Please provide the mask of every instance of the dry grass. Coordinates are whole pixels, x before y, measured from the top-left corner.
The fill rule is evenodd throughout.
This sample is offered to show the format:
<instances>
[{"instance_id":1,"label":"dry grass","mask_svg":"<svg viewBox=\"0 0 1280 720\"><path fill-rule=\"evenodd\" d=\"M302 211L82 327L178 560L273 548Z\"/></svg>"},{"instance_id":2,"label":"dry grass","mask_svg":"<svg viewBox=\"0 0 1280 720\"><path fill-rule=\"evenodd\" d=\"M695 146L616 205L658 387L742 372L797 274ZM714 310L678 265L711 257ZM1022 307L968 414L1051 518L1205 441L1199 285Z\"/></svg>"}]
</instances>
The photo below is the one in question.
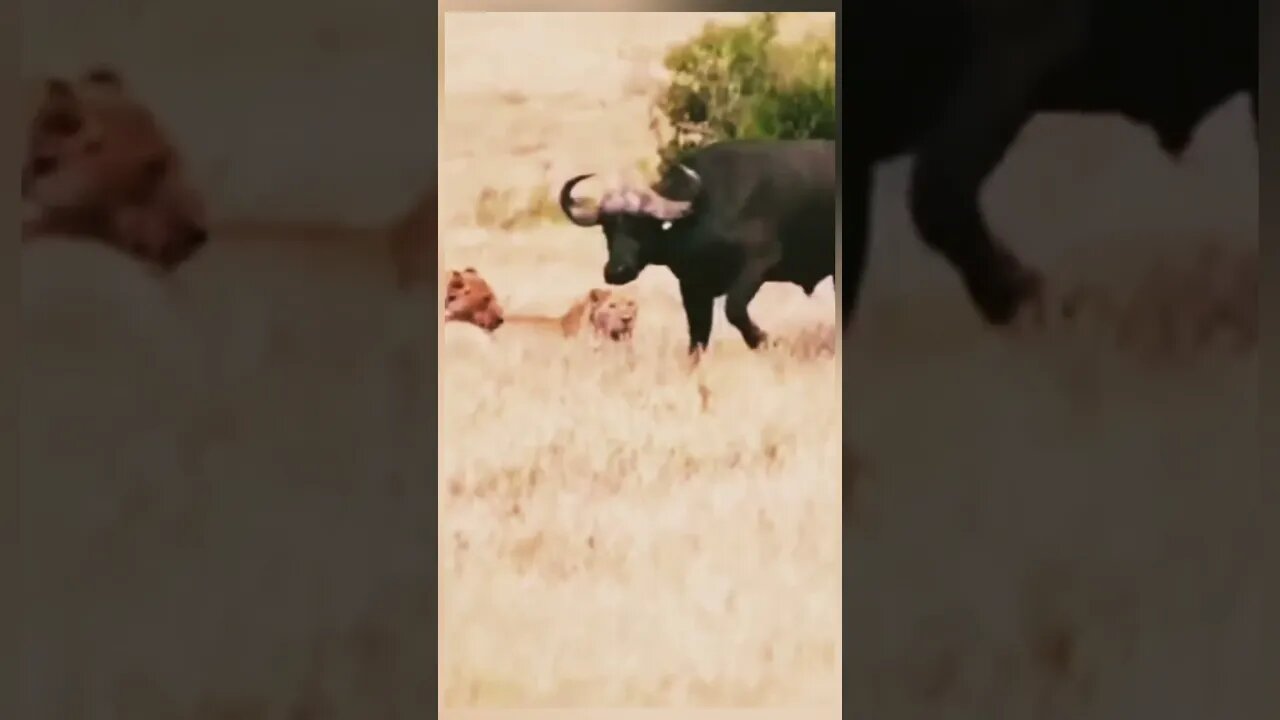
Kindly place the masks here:
<instances>
[{"instance_id":1,"label":"dry grass","mask_svg":"<svg viewBox=\"0 0 1280 720\"><path fill-rule=\"evenodd\" d=\"M669 272L655 268L638 282L639 324L633 344L598 347L584 339L568 342L555 333L504 325L486 344L454 330L444 334L440 380L441 674L446 705L828 704L837 696L840 609L839 444L840 410L832 322L835 306L829 284L808 299L797 288L769 287L752 307L760 324L797 346L753 355L721 315L710 353L694 373L687 367L685 322ZM593 232L569 228L510 236L475 231L482 243L448 252L449 264L481 267L508 310L557 314L598 277L602 242Z\"/></svg>"},{"instance_id":2,"label":"dry grass","mask_svg":"<svg viewBox=\"0 0 1280 720\"><path fill-rule=\"evenodd\" d=\"M849 702L874 717L897 718L945 707L949 716L989 717L1000 706L1024 716L1109 717L1116 706L1150 707L1171 694L1190 708L1230 712L1259 679L1247 629L1263 621L1248 594L1262 582L1256 497L1256 355L1176 362L1155 373L1131 356L1059 341L1004 344L977 330L914 345L952 300L918 298L913 316L867 326L846 362L848 417L840 418L833 358L747 353L723 322L700 374L682 369L683 327L666 278L646 275L639 289L645 311L633 355L526 335L462 343L446 334L441 378L440 484L423 483L433 459L419 431L430 426L429 298L395 295L384 259L345 244L257 239L216 245L172 284L158 284L108 253L24 249L24 370L21 401L22 547L34 560L23 568L31 713L71 717L282 718L326 710L336 717L430 714L420 674L430 661L435 584L419 565L432 540L422 534L433 488L440 503L442 693L446 701L485 705L824 701L837 691L840 656L854 673ZM596 271L599 246L563 228L524 236L516 252L489 230L454 256L487 267L513 308L560 307L550 291ZM783 337L821 336L832 297L773 287L757 303L761 324ZM851 471L850 574L861 590L840 593L836 440L846 418L845 468ZM67 323L66 308L96 309L91 328ZM841 650L842 600L858 643ZM548 285L532 283L529 268L543 269Z\"/></svg>"},{"instance_id":3,"label":"dry grass","mask_svg":"<svg viewBox=\"0 0 1280 720\"><path fill-rule=\"evenodd\" d=\"M431 452L415 435L430 425L430 304L392 292L388 263L352 242L289 242L281 232L238 238L221 229L208 251L170 281L158 281L114 253L85 244L24 246L21 447L23 576L30 690L23 703L33 716L116 718L283 718L324 707L336 717L366 717L391 703L405 716L424 717L435 707L418 677L433 651L432 580L420 567L429 550Z\"/></svg>"},{"instance_id":4,"label":"dry grass","mask_svg":"<svg viewBox=\"0 0 1280 720\"><path fill-rule=\"evenodd\" d=\"M1256 631L1270 622L1260 596L1277 578L1262 537L1275 512L1264 502L1258 458L1257 182L1246 115L1238 102L1209 118L1185 161L1176 166L1160 155L1148 133L1117 119L1043 117L1030 126L983 194L992 224L1019 252L1047 271L1054 298L1108 297L1070 319L1052 314L1049 333L1016 339L995 337L980 326L952 271L919 243L905 214L903 165L881 171L869 284L858 332L844 343L846 501L852 512L844 544L850 584L845 594L845 711L873 718L1114 718L1177 714L1192 717L1237 717L1269 702L1268 642ZM1205 265L1205 244L1231 262ZM1199 343L1197 329L1222 330Z\"/></svg>"},{"instance_id":5,"label":"dry grass","mask_svg":"<svg viewBox=\"0 0 1280 720\"><path fill-rule=\"evenodd\" d=\"M1244 714L1263 698L1263 646L1251 633L1268 622L1257 595L1272 573L1262 556L1257 429L1257 346L1242 354L1203 351L1152 361L1093 338L1082 340L1060 333L1028 342L1003 342L980 333L955 333L929 346L896 343L886 335L868 339L849 352L845 372L847 446L843 463L854 472L846 499L853 513L845 544L851 587L844 597L845 626L854 640L845 650L846 711L873 718L953 717L1107 718L1146 715L1169 707L1196 717ZM930 314L937 306L921 298L914 311Z\"/></svg>"}]
</instances>

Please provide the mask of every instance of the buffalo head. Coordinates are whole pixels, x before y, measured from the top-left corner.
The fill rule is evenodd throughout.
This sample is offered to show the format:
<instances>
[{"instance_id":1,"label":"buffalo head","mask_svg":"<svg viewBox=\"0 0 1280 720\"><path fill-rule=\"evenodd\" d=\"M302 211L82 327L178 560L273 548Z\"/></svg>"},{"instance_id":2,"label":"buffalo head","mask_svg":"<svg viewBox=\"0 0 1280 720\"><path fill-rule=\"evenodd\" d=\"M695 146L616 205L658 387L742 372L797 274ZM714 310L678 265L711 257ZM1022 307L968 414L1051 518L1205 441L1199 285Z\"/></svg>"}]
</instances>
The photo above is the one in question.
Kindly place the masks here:
<instances>
[{"instance_id":1,"label":"buffalo head","mask_svg":"<svg viewBox=\"0 0 1280 720\"><path fill-rule=\"evenodd\" d=\"M586 174L573 177L564 184L559 194L559 203L566 216L575 224L582 227L601 226L606 237L608 257L603 273L605 282L612 285L622 285L633 281L648 264L661 263L666 250L667 231L677 222L691 214L702 182L697 173L683 165L677 165L674 172L668 174L668 178L680 177L686 186L678 198L668 197L674 193L653 188L626 188L605 193L596 209L584 208L582 202L571 195L575 186L592 175Z\"/></svg>"}]
</instances>

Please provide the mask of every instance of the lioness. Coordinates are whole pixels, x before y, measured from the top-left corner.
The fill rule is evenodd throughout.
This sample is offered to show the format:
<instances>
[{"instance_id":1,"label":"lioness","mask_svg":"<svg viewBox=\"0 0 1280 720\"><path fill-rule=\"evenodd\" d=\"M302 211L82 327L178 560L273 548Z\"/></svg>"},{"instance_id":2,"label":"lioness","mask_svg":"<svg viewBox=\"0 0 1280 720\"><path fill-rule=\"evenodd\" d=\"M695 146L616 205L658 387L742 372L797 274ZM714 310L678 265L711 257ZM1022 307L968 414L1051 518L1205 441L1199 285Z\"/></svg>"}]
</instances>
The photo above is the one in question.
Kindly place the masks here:
<instances>
[{"instance_id":1,"label":"lioness","mask_svg":"<svg viewBox=\"0 0 1280 720\"><path fill-rule=\"evenodd\" d=\"M585 314L591 328L596 334L615 341L628 339L632 336L638 316L638 305L634 298L621 292L602 288L592 288L587 295L572 306L566 316L576 312L579 318Z\"/></svg>"},{"instance_id":2,"label":"lioness","mask_svg":"<svg viewBox=\"0 0 1280 720\"><path fill-rule=\"evenodd\" d=\"M207 240L205 211L202 198L187 181L181 156L149 109L131 95L118 72L106 66L95 67L74 81L54 77L42 82L30 114L20 184L24 206L23 241L45 236L71 236L103 241L167 272L191 257Z\"/></svg>"},{"instance_id":3,"label":"lioness","mask_svg":"<svg viewBox=\"0 0 1280 720\"><path fill-rule=\"evenodd\" d=\"M511 315L507 317L507 322L555 328L565 337L577 336L587 326L596 337L617 341L629 339L632 335L638 318L638 305L634 298L620 291L594 287L572 304L561 317L552 317L529 315Z\"/></svg>"},{"instance_id":4,"label":"lioness","mask_svg":"<svg viewBox=\"0 0 1280 720\"><path fill-rule=\"evenodd\" d=\"M504 323L504 313L490 286L473 267L468 267L460 271L450 271L445 287L444 308L444 319L448 322L466 322L490 331L495 330Z\"/></svg>"}]
</instances>

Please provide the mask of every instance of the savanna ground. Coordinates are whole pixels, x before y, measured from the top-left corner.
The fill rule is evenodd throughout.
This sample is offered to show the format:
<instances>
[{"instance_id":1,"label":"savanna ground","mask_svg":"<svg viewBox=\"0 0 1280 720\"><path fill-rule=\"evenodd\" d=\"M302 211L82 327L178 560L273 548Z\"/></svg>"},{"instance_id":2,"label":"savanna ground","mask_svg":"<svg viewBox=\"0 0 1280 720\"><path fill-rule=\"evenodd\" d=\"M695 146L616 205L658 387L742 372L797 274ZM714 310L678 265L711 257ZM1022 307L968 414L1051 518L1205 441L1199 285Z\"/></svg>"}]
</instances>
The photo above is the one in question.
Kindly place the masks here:
<instances>
[{"instance_id":1,"label":"savanna ground","mask_svg":"<svg viewBox=\"0 0 1280 720\"><path fill-rule=\"evenodd\" d=\"M845 531L844 709L859 718L1035 718L1240 717L1267 703L1269 645L1255 631L1270 622L1260 596L1276 577L1263 540L1267 519L1258 460L1258 359L1256 343L1242 354L1213 350L1140 354L1115 348L1113 319L1054 319L1046 333L1006 338L980 327L954 274L915 239L903 199L907 166L900 162L880 170L867 292L858 328L843 342L847 494L851 515ZM1175 325L1185 323L1204 289L1164 273L1163 263L1193 265L1202 242L1258 260L1257 167L1245 103L1238 97L1207 119L1187 156L1177 165L1160 154L1150 133L1115 118L1040 117L1027 127L982 194L993 226L1020 253L1046 270L1054 296L1094 283L1118 300L1148 300L1145 278L1170 282L1170 292L1138 315L1146 331L1158 326L1162 307ZM1256 329L1257 289L1234 284L1241 318Z\"/></svg>"},{"instance_id":2,"label":"savanna ground","mask_svg":"<svg viewBox=\"0 0 1280 720\"><path fill-rule=\"evenodd\" d=\"M639 323L632 346L600 348L507 324L486 344L446 326L440 373L441 680L446 706L834 704L838 702L840 626L840 400L835 328L836 300L830 281L808 298L795 286L767 286L751 307L757 321L783 343L770 353L752 354L718 308L710 352L695 373L686 363L687 329L674 280L666 269L653 268L628 288L640 301ZM445 268L477 267L491 283L508 313L557 315L591 287L602 286L603 234L559 221L553 193L576 172L626 173L656 153L648 109L665 45L694 34L707 17L684 14L518 16L453 14L446 17L441 162L441 255ZM787 18L784 32L813 27L834 33L831 15Z\"/></svg>"}]
</instances>

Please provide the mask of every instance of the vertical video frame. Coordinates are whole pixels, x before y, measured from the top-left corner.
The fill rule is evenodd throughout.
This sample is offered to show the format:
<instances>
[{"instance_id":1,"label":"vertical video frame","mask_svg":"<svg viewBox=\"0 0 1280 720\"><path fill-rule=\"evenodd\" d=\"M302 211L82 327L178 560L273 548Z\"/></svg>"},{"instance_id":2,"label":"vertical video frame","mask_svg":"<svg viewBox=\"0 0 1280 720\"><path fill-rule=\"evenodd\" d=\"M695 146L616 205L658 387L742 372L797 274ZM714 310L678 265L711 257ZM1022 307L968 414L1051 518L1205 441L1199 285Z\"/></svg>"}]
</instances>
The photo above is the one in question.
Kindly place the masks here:
<instances>
[{"instance_id":1,"label":"vertical video frame","mask_svg":"<svg viewBox=\"0 0 1280 720\"><path fill-rule=\"evenodd\" d=\"M690 12L444 13L439 173L439 542L440 684L444 707L837 706L840 699L841 550L841 412L836 218L838 197L836 13Z\"/></svg>"}]
</instances>

